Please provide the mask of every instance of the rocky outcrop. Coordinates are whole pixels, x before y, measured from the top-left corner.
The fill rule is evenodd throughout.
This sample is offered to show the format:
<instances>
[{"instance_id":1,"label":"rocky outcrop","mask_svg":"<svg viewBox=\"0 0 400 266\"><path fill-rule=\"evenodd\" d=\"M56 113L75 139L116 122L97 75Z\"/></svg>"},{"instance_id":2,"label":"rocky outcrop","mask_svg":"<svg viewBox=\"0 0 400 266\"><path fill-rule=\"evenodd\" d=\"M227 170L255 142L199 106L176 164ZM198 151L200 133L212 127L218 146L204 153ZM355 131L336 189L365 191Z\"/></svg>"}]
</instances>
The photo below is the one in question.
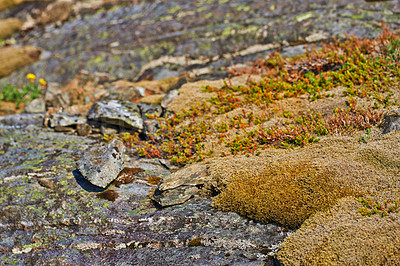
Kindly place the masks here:
<instances>
[{"instance_id":1,"label":"rocky outcrop","mask_svg":"<svg viewBox=\"0 0 400 266\"><path fill-rule=\"evenodd\" d=\"M96 102L89 111L88 118L95 121L102 122L119 127L139 131L143 131L143 121L141 117L140 110L136 104L132 102L124 101L117 101L113 100L108 102Z\"/></svg>"},{"instance_id":2,"label":"rocky outcrop","mask_svg":"<svg viewBox=\"0 0 400 266\"><path fill-rule=\"evenodd\" d=\"M203 165L191 165L172 174L163 178L161 182L158 186L152 197L153 201L154 200L163 207L175 205L184 203L198 193L201 187L208 181L210 177L207 173L207 167Z\"/></svg>"}]
</instances>

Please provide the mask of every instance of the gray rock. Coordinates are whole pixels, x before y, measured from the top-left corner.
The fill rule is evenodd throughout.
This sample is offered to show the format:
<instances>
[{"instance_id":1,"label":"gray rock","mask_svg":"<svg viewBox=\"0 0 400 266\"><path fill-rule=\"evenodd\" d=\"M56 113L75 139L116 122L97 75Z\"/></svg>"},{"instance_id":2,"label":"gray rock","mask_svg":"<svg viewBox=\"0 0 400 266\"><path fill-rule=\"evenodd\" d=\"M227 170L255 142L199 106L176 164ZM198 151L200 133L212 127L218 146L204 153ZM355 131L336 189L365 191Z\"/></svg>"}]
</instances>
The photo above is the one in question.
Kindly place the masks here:
<instances>
[{"instance_id":1,"label":"gray rock","mask_svg":"<svg viewBox=\"0 0 400 266\"><path fill-rule=\"evenodd\" d=\"M202 165L195 164L180 170L164 178L163 179L157 188L152 198L154 200L163 207L181 204L185 202L195 195L199 191L198 187L204 185L209 179L206 166Z\"/></svg>"},{"instance_id":2,"label":"gray rock","mask_svg":"<svg viewBox=\"0 0 400 266\"><path fill-rule=\"evenodd\" d=\"M132 129L141 132L143 129L143 121L141 117L140 111L138 107L135 103L127 101L122 101L113 100L106 102L96 102L89 111L88 118L97 121L102 122L121 127L128 129Z\"/></svg>"},{"instance_id":3,"label":"gray rock","mask_svg":"<svg viewBox=\"0 0 400 266\"><path fill-rule=\"evenodd\" d=\"M383 120L383 134L386 134L394 130L400 130L400 109L397 109L385 115L385 116Z\"/></svg>"},{"instance_id":4,"label":"gray rock","mask_svg":"<svg viewBox=\"0 0 400 266\"><path fill-rule=\"evenodd\" d=\"M154 115L157 111L158 116L162 114L162 108L160 105L152 104L143 103L139 103L138 106L140 109L142 116L142 117L145 121L147 118L146 114Z\"/></svg>"},{"instance_id":5,"label":"gray rock","mask_svg":"<svg viewBox=\"0 0 400 266\"><path fill-rule=\"evenodd\" d=\"M106 146L100 147L96 147L89 149L77 163L77 167L80 172L86 180L88 180L92 184L104 188L114 180L116 179L118 175L124 167L124 161L125 147L121 141L114 139Z\"/></svg>"},{"instance_id":6,"label":"gray rock","mask_svg":"<svg viewBox=\"0 0 400 266\"><path fill-rule=\"evenodd\" d=\"M62 92L60 89L60 84L56 82L49 82L45 93L44 99L48 106L57 107L65 107L63 108L70 106L72 104L70 95L68 91Z\"/></svg>"},{"instance_id":7,"label":"gray rock","mask_svg":"<svg viewBox=\"0 0 400 266\"><path fill-rule=\"evenodd\" d=\"M105 124L100 126L100 130L101 134L112 135L118 134L119 130L114 126Z\"/></svg>"},{"instance_id":8,"label":"gray rock","mask_svg":"<svg viewBox=\"0 0 400 266\"><path fill-rule=\"evenodd\" d=\"M42 113L46 111L46 107L45 102L42 98L37 98L39 99L35 99L32 101L27 103L24 108L25 112L30 113Z\"/></svg>"},{"instance_id":9,"label":"gray rock","mask_svg":"<svg viewBox=\"0 0 400 266\"><path fill-rule=\"evenodd\" d=\"M73 126L86 123L87 121L86 117L73 114L65 113L54 113L56 114L52 114L49 120L49 124L51 127L55 127L59 126L64 127Z\"/></svg>"},{"instance_id":10,"label":"gray rock","mask_svg":"<svg viewBox=\"0 0 400 266\"><path fill-rule=\"evenodd\" d=\"M168 92L164 97L161 103L161 105L165 110L168 106L179 94L178 90L172 90Z\"/></svg>"},{"instance_id":11,"label":"gray rock","mask_svg":"<svg viewBox=\"0 0 400 266\"><path fill-rule=\"evenodd\" d=\"M163 207L173 206L176 205L185 203L187 201L195 195L200 190L196 187L187 186L183 186L172 190L168 190L161 193L158 191L154 194L153 199L159 204ZM156 193L160 193L159 195Z\"/></svg>"}]
</instances>

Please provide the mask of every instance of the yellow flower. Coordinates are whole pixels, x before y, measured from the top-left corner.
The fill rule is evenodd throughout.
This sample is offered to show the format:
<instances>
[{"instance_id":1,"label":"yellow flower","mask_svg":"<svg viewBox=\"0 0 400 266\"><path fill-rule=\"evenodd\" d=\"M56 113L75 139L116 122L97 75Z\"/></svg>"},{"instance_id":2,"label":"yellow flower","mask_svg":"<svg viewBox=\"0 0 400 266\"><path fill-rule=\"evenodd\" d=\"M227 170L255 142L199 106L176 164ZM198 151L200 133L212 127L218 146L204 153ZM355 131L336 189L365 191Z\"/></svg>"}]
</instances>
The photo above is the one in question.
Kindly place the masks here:
<instances>
[{"instance_id":1,"label":"yellow flower","mask_svg":"<svg viewBox=\"0 0 400 266\"><path fill-rule=\"evenodd\" d=\"M47 83L42 77L39 81L39 82L44 88L47 84Z\"/></svg>"},{"instance_id":2,"label":"yellow flower","mask_svg":"<svg viewBox=\"0 0 400 266\"><path fill-rule=\"evenodd\" d=\"M36 78L36 76L34 74L30 73L28 73L27 76L26 76L29 81L33 82Z\"/></svg>"}]
</instances>

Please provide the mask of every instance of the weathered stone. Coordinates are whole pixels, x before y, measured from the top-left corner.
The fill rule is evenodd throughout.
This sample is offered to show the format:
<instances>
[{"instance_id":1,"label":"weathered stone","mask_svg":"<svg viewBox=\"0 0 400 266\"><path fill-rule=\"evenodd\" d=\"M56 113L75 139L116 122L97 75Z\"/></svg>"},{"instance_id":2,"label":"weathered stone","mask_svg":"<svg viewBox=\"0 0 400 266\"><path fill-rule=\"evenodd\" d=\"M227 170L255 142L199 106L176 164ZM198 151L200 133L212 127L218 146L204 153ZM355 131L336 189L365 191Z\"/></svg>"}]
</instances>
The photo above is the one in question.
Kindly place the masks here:
<instances>
[{"instance_id":1,"label":"weathered stone","mask_svg":"<svg viewBox=\"0 0 400 266\"><path fill-rule=\"evenodd\" d=\"M92 131L92 129L90 125L86 123L81 123L83 124L78 124L76 127L77 132L79 136L88 136Z\"/></svg>"},{"instance_id":2,"label":"weathered stone","mask_svg":"<svg viewBox=\"0 0 400 266\"><path fill-rule=\"evenodd\" d=\"M110 183L116 178L124 166L124 161L125 147L121 141L114 139L106 146L100 147L96 147L89 149L77 163L77 167L78 169L85 179L89 181L93 185L105 188Z\"/></svg>"},{"instance_id":3,"label":"weathered stone","mask_svg":"<svg viewBox=\"0 0 400 266\"><path fill-rule=\"evenodd\" d=\"M171 90L173 91L169 91L164 97L161 102L161 106L165 109L167 109L168 106L179 94L178 90Z\"/></svg>"},{"instance_id":4,"label":"weathered stone","mask_svg":"<svg viewBox=\"0 0 400 266\"><path fill-rule=\"evenodd\" d=\"M185 203L187 201L195 195L200 190L196 187L184 186L172 190L164 191L165 192L156 191L152 198L154 200L163 207L173 206L176 205Z\"/></svg>"},{"instance_id":5,"label":"weathered stone","mask_svg":"<svg viewBox=\"0 0 400 266\"><path fill-rule=\"evenodd\" d=\"M206 166L202 165L194 164L196 165L191 165L176 172L164 178L163 179L159 187L160 191L170 190L182 186L193 186L202 185L209 179Z\"/></svg>"},{"instance_id":6,"label":"weathered stone","mask_svg":"<svg viewBox=\"0 0 400 266\"><path fill-rule=\"evenodd\" d=\"M24 46L20 47L8 47L0 48L0 62L2 62L0 66L0 78L10 75L13 72L25 66L33 63L39 59L42 52L43 51L39 48L31 46Z\"/></svg>"},{"instance_id":7,"label":"weathered stone","mask_svg":"<svg viewBox=\"0 0 400 266\"><path fill-rule=\"evenodd\" d=\"M385 116L383 120L383 125L384 129L383 130L383 134L386 134L394 130L400 130L400 109L397 109L385 115Z\"/></svg>"},{"instance_id":8,"label":"weathered stone","mask_svg":"<svg viewBox=\"0 0 400 266\"><path fill-rule=\"evenodd\" d=\"M141 112L142 116L143 119L147 119L147 118L146 114L151 115L153 115L157 113L159 115L161 115L162 111L162 110L161 106L157 104L139 103L138 106Z\"/></svg>"},{"instance_id":9,"label":"weathered stone","mask_svg":"<svg viewBox=\"0 0 400 266\"><path fill-rule=\"evenodd\" d=\"M88 118L96 121L103 122L128 129L132 129L138 131L143 131L143 121L141 117L139 108L135 103L126 101L119 101L113 100L108 102L98 102L93 105L88 114Z\"/></svg>"},{"instance_id":10,"label":"weathered stone","mask_svg":"<svg viewBox=\"0 0 400 266\"><path fill-rule=\"evenodd\" d=\"M152 196L152 199L162 206L170 206L178 204L182 204L194 196L199 190L198 186L202 186L208 179L207 168L203 165L199 165L195 164L185 168L178 171L164 178L163 179L156 190Z\"/></svg>"},{"instance_id":11,"label":"weathered stone","mask_svg":"<svg viewBox=\"0 0 400 266\"><path fill-rule=\"evenodd\" d=\"M23 23L20 19L16 18L7 18L9 19L1 20L0 21L0 39L5 39L11 36L17 31L20 29Z\"/></svg>"},{"instance_id":12,"label":"weathered stone","mask_svg":"<svg viewBox=\"0 0 400 266\"><path fill-rule=\"evenodd\" d=\"M75 131L72 127L62 126L55 126L54 129L56 132L71 133L75 132Z\"/></svg>"},{"instance_id":13,"label":"weathered stone","mask_svg":"<svg viewBox=\"0 0 400 266\"><path fill-rule=\"evenodd\" d=\"M73 126L86 123L87 120L86 117L81 116L67 113L54 113L49 120L50 126L51 127L62 126L64 127L69 126Z\"/></svg>"},{"instance_id":14,"label":"weathered stone","mask_svg":"<svg viewBox=\"0 0 400 266\"><path fill-rule=\"evenodd\" d=\"M112 135L117 134L119 132L118 128L114 127L116 126L108 125L102 125L101 124L100 129L101 134Z\"/></svg>"},{"instance_id":15,"label":"weathered stone","mask_svg":"<svg viewBox=\"0 0 400 266\"><path fill-rule=\"evenodd\" d=\"M41 113L46 111L46 107L45 102L42 98L37 98L30 102L26 103L25 108L24 107L25 112L30 113Z\"/></svg>"},{"instance_id":16,"label":"weathered stone","mask_svg":"<svg viewBox=\"0 0 400 266\"><path fill-rule=\"evenodd\" d=\"M94 75L89 72L85 71L80 71L78 75L64 86L60 87L59 83L49 83L45 95L45 100L48 106L59 107L65 108L74 105L87 105L92 104L96 102L103 96L107 93L104 89L104 85L99 84L100 80L98 76Z\"/></svg>"}]
</instances>

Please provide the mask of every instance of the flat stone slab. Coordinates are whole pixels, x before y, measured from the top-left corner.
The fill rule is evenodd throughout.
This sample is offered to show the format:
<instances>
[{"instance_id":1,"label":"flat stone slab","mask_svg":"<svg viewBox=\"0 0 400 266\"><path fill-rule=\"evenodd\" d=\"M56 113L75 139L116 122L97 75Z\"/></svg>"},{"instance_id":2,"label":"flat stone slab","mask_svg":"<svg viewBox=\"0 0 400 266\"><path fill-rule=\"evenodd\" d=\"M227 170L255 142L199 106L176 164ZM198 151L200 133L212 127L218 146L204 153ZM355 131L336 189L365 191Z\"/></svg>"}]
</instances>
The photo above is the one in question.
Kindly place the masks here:
<instances>
[{"instance_id":1,"label":"flat stone slab","mask_svg":"<svg viewBox=\"0 0 400 266\"><path fill-rule=\"evenodd\" d=\"M114 139L106 146L100 147L96 147L92 148L85 152L83 156L77 163L77 167L80 172L86 180L88 180L92 184L104 188L117 178L118 174L120 173L124 166L124 162L123 160L126 148L121 141Z\"/></svg>"},{"instance_id":2,"label":"flat stone slab","mask_svg":"<svg viewBox=\"0 0 400 266\"><path fill-rule=\"evenodd\" d=\"M143 122L140 111L139 107L133 102L125 101L112 100L107 102L96 102L89 111L88 118L96 121L103 122L113 125L118 126L129 129L133 129L139 131L143 131Z\"/></svg>"},{"instance_id":3,"label":"flat stone slab","mask_svg":"<svg viewBox=\"0 0 400 266\"><path fill-rule=\"evenodd\" d=\"M202 165L195 164L187 167L169 175L164 178L163 179L154 193L152 197L157 203L164 207L171 206L184 203L198 193L200 189L197 187L203 185L209 179L206 166Z\"/></svg>"},{"instance_id":4,"label":"flat stone slab","mask_svg":"<svg viewBox=\"0 0 400 266\"><path fill-rule=\"evenodd\" d=\"M163 179L159 187L159 189L163 191L172 189L177 188L181 186L193 186L202 185L208 180L207 170L206 166L202 165L194 164L196 165L191 165L180 170L164 178Z\"/></svg>"},{"instance_id":5,"label":"flat stone slab","mask_svg":"<svg viewBox=\"0 0 400 266\"><path fill-rule=\"evenodd\" d=\"M49 118L49 123L51 127L61 126L64 127L77 125L86 123L87 120L86 117L73 114L65 113L54 113L56 114L52 114L50 120Z\"/></svg>"}]
</instances>

